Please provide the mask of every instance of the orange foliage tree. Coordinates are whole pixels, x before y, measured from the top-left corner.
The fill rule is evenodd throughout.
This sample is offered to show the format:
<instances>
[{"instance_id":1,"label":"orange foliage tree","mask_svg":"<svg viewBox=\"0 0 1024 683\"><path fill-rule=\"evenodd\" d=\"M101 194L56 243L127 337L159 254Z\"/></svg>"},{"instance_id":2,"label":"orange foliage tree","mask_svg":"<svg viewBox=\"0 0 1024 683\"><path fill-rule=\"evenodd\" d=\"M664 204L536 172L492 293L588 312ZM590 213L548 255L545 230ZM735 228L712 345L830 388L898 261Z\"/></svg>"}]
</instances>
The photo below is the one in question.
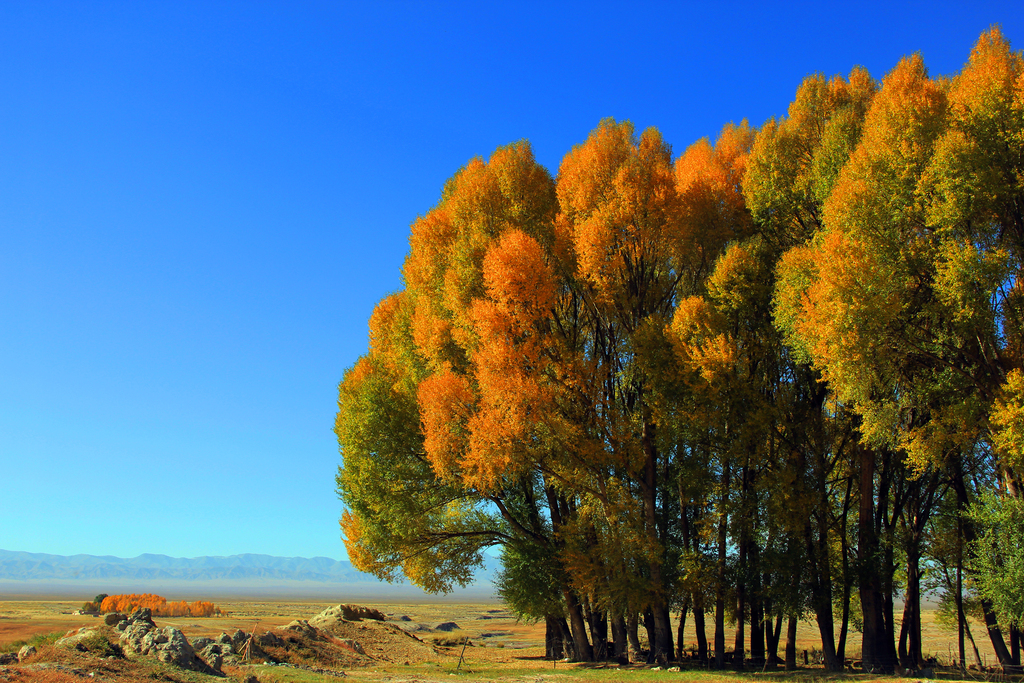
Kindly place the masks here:
<instances>
[{"instance_id":1,"label":"orange foliage tree","mask_svg":"<svg viewBox=\"0 0 1024 683\"><path fill-rule=\"evenodd\" d=\"M164 597L153 594L125 594L108 596L100 604L100 612L118 612L129 613L137 609L144 608L150 609L155 616L170 617L188 616L199 617L209 617L223 612L212 603L203 601L195 601L190 603L183 601L169 603Z\"/></svg>"},{"instance_id":2,"label":"orange foliage tree","mask_svg":"<svg viewBox=\"0 0 1024 683\"><path fill-rule=\"evenodd\" d=\"M345 507L340 526L353 564L389 581L404 577L432 592L467 584L488 545L504 549L499 590L521 615L546 619L550 634L579 659L603 658L609 622L615 655L639 656L638 615L642 615L654 660L675 657L669 607L694 612L701 658L709 658L703 618L714 602L716 663L725 665L725 618L737 617L735 652L756 658L775 659L783 620L788 617L787 662L795 666L796 625L806 609L815 612L829 669L843 666L855 582L860 592L865 667L892 671L896 654L892 601L900 581L907 595L900 655L907 666L921 665L918 566L942 486L957 488L959 521L967 504L964 459L1016 491L1024 450L1024 372L1020 358L1023 132L1022 62L995 30L983 36L964 71L950 81L931 80L919 56L905 59L878 86L862 68L843 78L808 77L786 116L753 131L746 124L726 126L717 141L699 140L677 158L655 128L637 135L631 124L606 120L565 156L555 179L536 162L527 142L501 147L488 159L473 159L445 184L439 204L413 223L401 290L380 301L371 318L369 351L343 376L335 427L344 460L335 482Z\"/></svg>"}]
</instances>

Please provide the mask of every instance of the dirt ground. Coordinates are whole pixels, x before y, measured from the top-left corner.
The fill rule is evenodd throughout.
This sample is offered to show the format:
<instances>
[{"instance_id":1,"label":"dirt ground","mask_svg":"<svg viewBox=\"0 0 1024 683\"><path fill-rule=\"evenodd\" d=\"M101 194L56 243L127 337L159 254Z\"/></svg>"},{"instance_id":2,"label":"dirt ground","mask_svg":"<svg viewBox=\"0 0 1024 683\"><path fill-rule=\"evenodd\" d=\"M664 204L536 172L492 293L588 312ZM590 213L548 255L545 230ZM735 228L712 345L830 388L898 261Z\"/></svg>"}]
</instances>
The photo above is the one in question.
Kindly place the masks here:
<instances>
[{"instance_id":1,"label":"dirt ground","mask_svg":"<svg viewBox=\"0 0 1024 683\"><path fill-rule=\"evenodd\" d=\"M306 659L284 656L286 652L268 649L279 661L326 667L323 680L333 680L327 672L345 669L346 676L371 680L431 680L431 674L447 675L448 670L463 672L519 672L530 675L549 666L563 676L581 667L564 663L552 663L544 658L544 625L520 622L500 604L403 603L366 605L386 613L388 622L345 622L332 633L334 638L358 641L365 650L365 655L322 651L305 650ZM229 616L205 618L156 618L157 625L177 627L191 639L200 636L211 637L240 630L258 635L271 631L285 633L281 628L297 619L310 619L332 604L309 602L246 601L215 601ZM71 614L82 602L58 601L0 601L0 652L10 651L15 644L43 634L68 631L102 623L99 617ZM952 660L956 649L956 633L936 624L934 611L924 613L925 652L943 662ZM798 651L820 648L815 624L808 622L800 624ZM302 672L277 667L270 673L264 670L259 680L290 681L322 680L303 678ZM983 627L973 626L977 643L989 665L996 662ZM100 679L114 681L130 680L140 672L110 671ZM859 634L851 633L846 655L854 659L860 650ZM691 616L683 639L687 646L696 646ZM455 622L457 628L448 632L432 628L443 622ZM38 680L7 672L0 680ZM63 681L65 674L48 670L46 680ZM164 674L164 680L194 681L188 676ZM597 674L607 665L590 665L588 676ZM725 639L731 649L733 634L730 628ZM709 639L714 624L709 623ZM412 631L409 636L399 626ZM469 640L464 652L461 645Z\"/></svg>"},{"instance_id":2,"label":"dirt ground","mask_svg":"<svg viewBox=\"0 0 1024 683\"><path fill-rule=\"evenodd\" d=\"M468 637L475 647L523 649L543 646L545 625L520 622L499 603L460 604L456 603L377 603L370 605L385 613L393 623L400 623L399 617L408 617L408 621L430 627L442 622L455 622L459 628L451 632L413 631L416 636L430 643L434 638L461 639ZM261 633L297 619L309 619L334 603L272 601L217 602L217 606L229 612L227 617L193 618L157 618L159 625L178 628L189 637L212 636L237 630ZM98 623L100 618L70 614L81 605L81 601L0 601L0 645L29 638L36 635L73 629ZM926 610L923 616L924 651L938 657L948 657L956 652L956 632L936 624L934 611ZM801 623L798 633L798 650L821 648L816 625L808 621ZM983 625L974 623L972 629L982 657L994 662L994 654ZM690 615L683 641L694 648L697 644ZM850 633L848 650L851 654L859 650L859 633ZM731 646L734 632L727 626L726 641ZM708 638L712 637L713 623L708 623Z\"/></svg>"}]
</instances>

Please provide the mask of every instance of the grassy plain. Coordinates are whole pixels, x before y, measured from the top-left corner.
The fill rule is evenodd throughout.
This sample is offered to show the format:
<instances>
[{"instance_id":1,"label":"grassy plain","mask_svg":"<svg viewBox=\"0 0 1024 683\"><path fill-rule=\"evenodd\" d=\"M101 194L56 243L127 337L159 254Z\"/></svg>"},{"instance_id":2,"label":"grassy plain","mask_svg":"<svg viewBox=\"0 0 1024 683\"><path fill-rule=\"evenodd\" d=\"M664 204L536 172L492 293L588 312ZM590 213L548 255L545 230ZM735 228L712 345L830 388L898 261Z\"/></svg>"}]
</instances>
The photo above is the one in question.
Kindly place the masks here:
<instances>
[{"instance_id":1,"label":"grassy plain","mask_svg":"<svg viewBox=\"0 0 1024 683\"><path fill-rule=\"evenodd\" d=\"M571 664L543 659L544 625L519 622L499 604L397 603L371 603L396 623L403 617L425 629L442 622L456 622L458 629L451 632L420 630L414 634L426 642L470 639L460 665L460 647L441 647L435 661L387 661L381 652L381 660L371 666L345 669L344 678L369 683L379 681L449 681L455 678L468 681L537 681L573 683L585 681L692 681L720 683L754 679L816 682L826 680L881 680L875 677L851 674L825 677L822 669L812 666L790 674L775 672L719 673L684 668L682 672L657 671L641 666L620 667L614 664ZM240 630L259 634L298 619L309 619L332 603L252 600L217 602L218 606L228 611L228 616L205 618L156 618L157 625L178 627L190 638ZM100 624L100 618L71 614L81 605L81 601L0 601L0 653L10 651L35 637ZM230 670L231 679L240 680L247 675L256 675L260 681L302 682L341 680L337 673L259 665ZM935 611L927 611L924 620L924 650L944 663L952 660L956 650L956 633L936 624ZM820 649L816 626L810 622L800 624L798 651ZM996 661L982 626L974 625L974 634L980 650L990 664ZM225 680L183 672L158 673L163 680L192 681ZM21 677L14 666L0 671L0 681L38 680ZM851 633L847 657L856 657L859 650L859 634ZM99 671L93 680L122 681L117 672ZM691 616L683 641L696 646ZM51 671L44 680L60 683L63 679ZM66 665L81 671L83 664L77 660ZM730 630L725 641L731 644L734 636Z\"/></svg>"}]
</instances>

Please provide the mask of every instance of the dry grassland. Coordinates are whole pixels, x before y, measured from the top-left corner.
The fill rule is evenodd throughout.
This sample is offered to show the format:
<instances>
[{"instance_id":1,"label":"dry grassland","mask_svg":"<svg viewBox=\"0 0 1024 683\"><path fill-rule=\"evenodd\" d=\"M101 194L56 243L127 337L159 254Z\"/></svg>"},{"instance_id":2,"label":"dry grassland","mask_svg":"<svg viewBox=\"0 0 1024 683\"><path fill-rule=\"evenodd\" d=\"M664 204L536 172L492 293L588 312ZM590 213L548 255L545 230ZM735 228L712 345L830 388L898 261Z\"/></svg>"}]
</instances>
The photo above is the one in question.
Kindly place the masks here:
<instances>
[{"instance_id":1,"label":"dry grassland","mask_svg":"<svg viewBox=\"0 0 1024 683\"><path fill-rule=\"evenodd\" d=\"M417 631L415 635L429 644L439 637L444 642L469 640L463 663L459 664L460 647L442 647L435 661L403 662L380 662L379 666L345 671L346 679L365 681L417 681L450 680L452 675L470 680L564 681L608 681L641 678L645 681L669 680L736 681L738 675L693 671L672 674L638 667L553 663L543 658L544 625L519 622L499 604L373 604L395 622L403 616L426 627L451 620L460 627L452 632ZM259 634L297 619L308 619L328 607L330 603L255 601L216 603L230 614L226 617L196 618L157 618L157 625L178 627L190 638L240 630ZM0 652L9 651L14 644L42 634L67 631L102 622L96 617L71 614L82 602L52 601L0 601ZM925 612L924 637L926 653L948 662L956 652L956 633L935 624L935 611ZM330 681L340 677L278 667L253 667L260 681ZM768 672L748 673L746 677L815 681L823 680L822 670L812 667L794 676ZM821 646L813 622L801 623L797 649L812 651ZM982 626L973 624L975 639L990 664L996 661ZM847 657L856 657L859 650L859 634L851 633ZM201 681L225 680L189 674L162 680ZM696 647L691 615L683 642ZM0 672L0 680L20 681L30 679L6 677ZM843 676L860 680L877 680L866 676ZM732 644L733 635L730 629L725 642Z\"/></svg>"}]
</instances>

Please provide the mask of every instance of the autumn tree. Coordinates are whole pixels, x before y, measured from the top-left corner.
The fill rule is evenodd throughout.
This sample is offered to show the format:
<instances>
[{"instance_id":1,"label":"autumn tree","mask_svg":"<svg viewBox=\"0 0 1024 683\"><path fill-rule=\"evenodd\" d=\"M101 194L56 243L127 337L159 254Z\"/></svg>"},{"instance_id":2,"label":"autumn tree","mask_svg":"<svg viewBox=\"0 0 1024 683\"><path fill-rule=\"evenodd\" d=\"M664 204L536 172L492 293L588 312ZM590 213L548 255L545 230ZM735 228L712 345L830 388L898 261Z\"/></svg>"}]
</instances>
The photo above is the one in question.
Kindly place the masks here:
<instances>
[{"instance_id":1,"label":"autumn tree","mask_svg":"<svg viewBox=\"0 0 1024 683\"><path fill-rule=\"evenodd\" d=\"M867 113L862 136L824 205L823 228L806 247L796 247L785 256L783 271L792 288L781 297L781 323L790 331L792 343L807 352L840 398L857 412L864 441L861 462L861 556L870 564L879 539L866 535L872 528L894 530L882 507L872 510L870 485L887 481L874 460L880 455L896 478L888 480L900 492L902 513L924 520L929 511L913 507L929 499L913 494L925 476L946 465L950 457L970 454L975 439L985 437L994 400L1011 366L1013 239L1015 184L998 180L1014 168L1012 152L995 174L976 165L973 180L963 174L976 148L1003 150L996 127L978 122L1002 114L1007 126L1018 125L1011 113L1019 56L1012 55L996 31L982 37L967 67L949 85L929 79L919 56L905 59L889 74ZM876 659L881 668L890 668L891 637L885 594L877 609L877 578L860 586L865 615L865 659ZM989 629L1001 661L1008 655L997 630ZM914 593L915 569L909 565L910 595Z\"/></svg>"},{"instance_id":2,"label":"autumn tree","mask_svg":"<svg viewBox=\"0 0 1024 683\"><path fill-rule=\"evenodd\" d=\"M658 132L607 119L566 155L555 178L536 163L526 142L498 149L488 160L473 159L446 183L439 203L413 224L401 289L379 303L370 322L370 347L340 384L336 432L344 459L337 478L346 546L355 565L390 581L404 576L431 592L468 582L486 547L504 548L498 589L518 614L547 621L550 654L565 645L576 659L603 658L610 630L614 655L639 657L638 624L647 627L651 661L675 656L669 610L678 610L680 643L687 614L692 614L701 658L710 655L704 615L714 612L716 664L725 664L725 622L736 618L736 658L774 659L785 623L787 666L795 666L796 627L805 610L815 614L827 669L840 670L854 622L861 622L864 667L882 671L923 666L920 609L924 562L974 571L990 636L1002 663L1013 659L1000 632L1017 610L990 569L1016 561L1004 546L1020 494L1024 431L1020 264L1024 242L1024 78L1021 58L994 29L982 36L962 72L951 79L931 79L919 55L903 59L879 85L860 67L845 77L808 76L786 114L753 132L746 124L726 126L715 143L700 139L676 159ZM958 540L929 551L938 526ZM903 620L893 613L896 592L905 593ZM957 580L959 623L964 626L961 580Z\"/></svg>"}]
</instances>

